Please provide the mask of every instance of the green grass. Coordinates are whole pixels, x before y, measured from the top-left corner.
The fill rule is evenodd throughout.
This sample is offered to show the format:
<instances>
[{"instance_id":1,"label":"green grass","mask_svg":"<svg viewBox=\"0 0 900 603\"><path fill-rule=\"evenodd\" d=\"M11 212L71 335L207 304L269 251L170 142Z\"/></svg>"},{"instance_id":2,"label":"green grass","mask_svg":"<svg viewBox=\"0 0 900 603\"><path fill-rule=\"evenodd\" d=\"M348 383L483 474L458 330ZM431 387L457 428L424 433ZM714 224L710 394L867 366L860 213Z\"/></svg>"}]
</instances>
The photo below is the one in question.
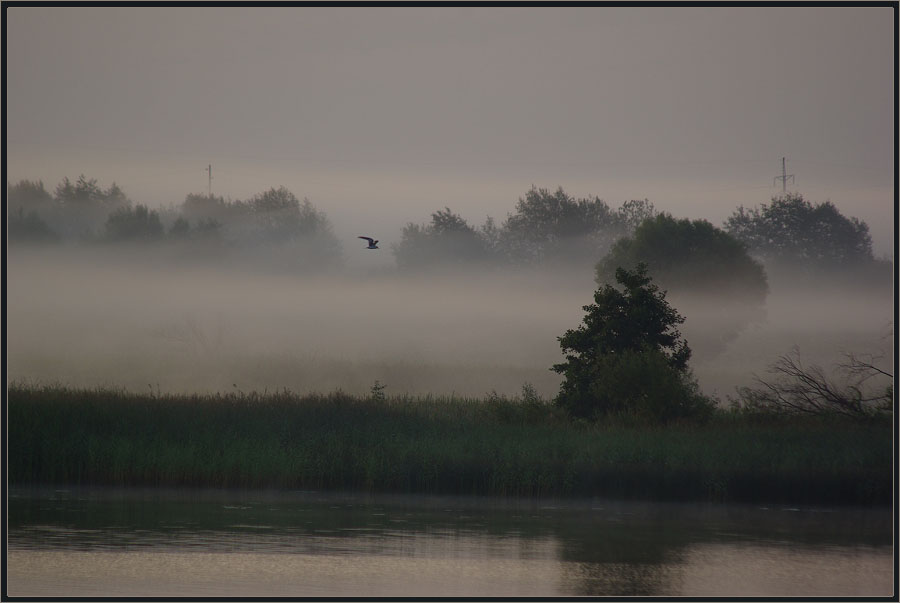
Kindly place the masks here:
<instances>
[{"instance_id":1,"label":"green grass","mask_svg":"<svg viewBox=\"0 0 900 603\"><path fill-rule=\"evenodd\" d=\"M593 425L568 419L555 408L540 402L493 397L483 400L461 398L355 397L339 393L301 396L289 392L192 396L138 394L106 389L91 390L13 385L8 389L8 475L11 484L59 484L364 490L368 491L533 496L589 496L679 500L840 504L888 504L892 493L892 432L890 422L851 423L824 419L762 420L722 413L707 423L651 426L621 423Z\"/></svg>"}]
</instances>

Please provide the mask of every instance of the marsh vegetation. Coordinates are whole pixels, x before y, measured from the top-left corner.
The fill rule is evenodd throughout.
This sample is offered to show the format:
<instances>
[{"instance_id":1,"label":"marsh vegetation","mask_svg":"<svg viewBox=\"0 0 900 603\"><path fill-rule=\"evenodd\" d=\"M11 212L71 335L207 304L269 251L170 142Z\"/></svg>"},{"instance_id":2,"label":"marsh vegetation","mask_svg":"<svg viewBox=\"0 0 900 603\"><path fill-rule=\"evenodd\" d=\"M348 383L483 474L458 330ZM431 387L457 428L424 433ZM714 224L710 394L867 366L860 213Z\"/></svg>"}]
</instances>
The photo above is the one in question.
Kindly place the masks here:
<instances>
[{"instance_id":1,"label":"marsh vegetation","mask_svg":"<svg viewBox=\"0 0 900 603\"><path fill-rule=\"evenodd\" d=\"M9 392L10 483L324 489L509 496L587 496L673 500L887 504L891 498L891 426L888 420L850 422L820 417L805 420L747 416L723 411L703 423L681 422L664 426L624 420L595 423L573 419L526 387L520 395L481 398L385 396L375 387L367 397L342 394L300 396L288 391L244 394L196 395L135 394L107 389L30 388L13 385Z\"/></svg>"}]
</instances>

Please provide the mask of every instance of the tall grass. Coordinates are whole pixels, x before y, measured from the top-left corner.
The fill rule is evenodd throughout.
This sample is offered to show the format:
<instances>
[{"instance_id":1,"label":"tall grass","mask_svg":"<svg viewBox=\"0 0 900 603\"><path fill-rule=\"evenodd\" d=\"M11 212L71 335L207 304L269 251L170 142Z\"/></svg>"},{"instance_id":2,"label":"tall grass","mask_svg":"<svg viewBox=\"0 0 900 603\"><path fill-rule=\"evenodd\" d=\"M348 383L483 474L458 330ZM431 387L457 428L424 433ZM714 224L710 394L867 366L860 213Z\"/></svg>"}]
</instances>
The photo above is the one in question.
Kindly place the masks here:
<instances>
[{"instance_id":1,"label":"tall grass","mask_svg":"<svg viewBox=\"0 0 900 603\"><path fill-rule=\"evenodd\" d=\"M810 419L769 422L723 414L702 425L682 424L655 427L622 423L594 425L568 419L555 408L526 395L525 400L491 396L481 400L467 398L354 396L339 393L300 396L287 392L190 396L139 394L107 389L92 390L14 385L8 389L8 472L11 484L42 483L320 489L501 495L636 497L661 500L782 501L817 503L887 504L892 499L892 436L889 422L853 423Z\"/></svg>"}]
</instances>

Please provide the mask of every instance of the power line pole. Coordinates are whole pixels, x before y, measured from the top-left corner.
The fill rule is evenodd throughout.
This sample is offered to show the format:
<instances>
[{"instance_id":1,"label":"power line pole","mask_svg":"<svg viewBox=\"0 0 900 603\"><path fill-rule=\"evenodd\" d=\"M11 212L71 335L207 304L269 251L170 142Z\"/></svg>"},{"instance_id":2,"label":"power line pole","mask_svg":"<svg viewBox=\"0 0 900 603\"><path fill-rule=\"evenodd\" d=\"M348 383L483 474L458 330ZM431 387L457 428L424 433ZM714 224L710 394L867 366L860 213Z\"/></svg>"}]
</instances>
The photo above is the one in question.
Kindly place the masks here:
<instances>
[{"instance_id":1,"label":"power line pole","mask_svg":"<svg viewBox=\"0 0 900 603\"><path fill-rule=\"evenodd\" d=\"M212 177L211 164L209 164L207 170L209 174L208 195L208 196L211 200L212 197L211 192L211 183Z\"/></svg>"},{"instance_id":2,"label":"power line pole","mask_svg":"<svg viewBox=\"0 0 900 603\"><path fill-rule=\"evenodd\" d=\"M783 187L783 193L787 192L786 191L786 183L789 178L794 184L795 182L793 173L790 175L786 174L786 161L784 157L782 159L782 176L776 176L773 181L773 187L776 181L781 180Z\"/></svg>"}]
</instances>

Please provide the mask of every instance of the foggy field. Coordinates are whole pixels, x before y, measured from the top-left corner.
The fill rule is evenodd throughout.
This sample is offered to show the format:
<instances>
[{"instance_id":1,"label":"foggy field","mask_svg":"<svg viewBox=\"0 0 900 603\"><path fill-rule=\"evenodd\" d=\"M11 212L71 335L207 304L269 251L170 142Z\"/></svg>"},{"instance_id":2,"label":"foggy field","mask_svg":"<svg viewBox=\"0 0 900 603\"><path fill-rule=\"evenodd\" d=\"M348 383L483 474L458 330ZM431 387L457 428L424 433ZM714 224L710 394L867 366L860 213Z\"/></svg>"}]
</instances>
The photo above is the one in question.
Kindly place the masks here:
<instances>
[{"instance_id":1,"label":"foggy field","mask_svg":"<svg viewBox=\"0 0 900 603\"><path fill-rule=\"evenodd\" d=\"M557 393L561 377L548 369L562 358L556 338L580 323L595 288L591 273L537 272L502 272L412 277L385 270L313 277L150 262L122 253L66 247L55 251L14 250L8 256L8 364L10 381L83 387L111 386L135 392L191 393L271 391L368 393L376 379L387 386L386 394L483 396L492 391L512 396L528 382L547 400ZM773 279L763 321L748 326L736 339L713 346L722 331L715 316L722 313L720 304L670 295L674 307L688 319L681 328L695 354L690 364L703 390L724 400L739 385L748 385L778 357L797 345L804 360L830 368L843 351L889 353L892 311L890 282L878 290L859 290L822 283L793 287L788 278Z\"/></svg>"}]
</instances>

